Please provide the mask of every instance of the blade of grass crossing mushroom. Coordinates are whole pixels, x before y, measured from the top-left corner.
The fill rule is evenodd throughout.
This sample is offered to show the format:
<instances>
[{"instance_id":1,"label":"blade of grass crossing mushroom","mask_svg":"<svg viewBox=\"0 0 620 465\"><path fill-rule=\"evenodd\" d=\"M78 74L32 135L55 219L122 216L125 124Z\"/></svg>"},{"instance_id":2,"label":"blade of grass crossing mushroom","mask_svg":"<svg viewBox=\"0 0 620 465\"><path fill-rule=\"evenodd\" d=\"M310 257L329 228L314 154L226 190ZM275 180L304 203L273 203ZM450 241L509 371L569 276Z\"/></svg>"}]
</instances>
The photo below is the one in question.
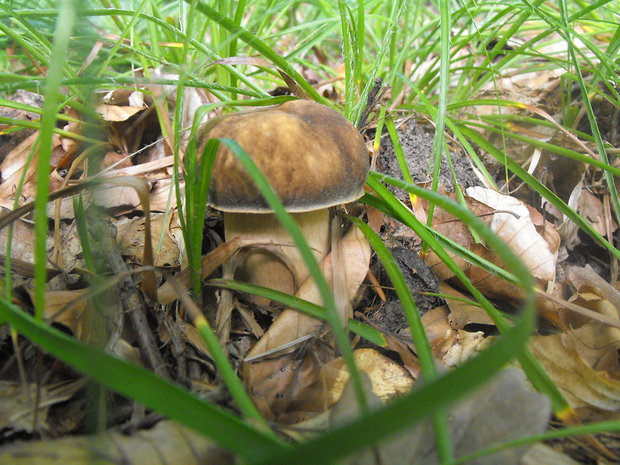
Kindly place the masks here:
<instances>
[{"instance_id":1,"label":"blade of grass crossing mushroom","mask_svg":"<svg viewBox=\"0 0 620 465\"><path fill-rule=\"evenodd\" d=\"M355 390L356 398L362 411L366 411L368 408L359 373L356 367L351 347L329 286L320 270L319 266L299 227L291 216L286 211L278 196L254 162L238 143L231 139L223 138L219 140L226 145L239 161L251 177L283 227L287 230L304 261L318 289L322 299L328 321L331 325L338 348L341 352L351 376L351 380Z\"/></svg>"},{"instance_id":2,"label":"blade of grass crossing mushroom","mask_svg":"<svg viewBox=\"0 0 620 465\"><path fill-rule=\"evenodd\" d=\"M482 221L465 208L438 194L387 176L372 172L368 180L368 185L384 199L391 199L390 206L397 212L404 223L417 233L450 269L485 310L499 330L503 333L511 328L501 314L493 305L471 282L425 226L421 224L413 214L405 208L379 180L382 180L402 189L416 194L430 201L434 202L441 208L461 219L471 228L475 226L478 233L480 229L476 226ZM572 409L557 387L528 349L516 355L529 379L536 388L550 398L555 414L562 418L567 418L573 415ZM512 252L508 246L501 242L502 251ZM513 269L513 273L517 279L522 279L516 274ZM504 262L510 269L510 264ZM482 238L488 241L487 237Z\"/></svg>"},{"instance_id":3,"label":"blade of grass crossing mushroom","mask_svg":"<svg viewBox=\"0 0 620 465\"><path fill-rule=\"evenodd\" d=\"M400 270L384 242L368 225L357 218L350 217L350 219L364 234L374 250L387 273L398 296L410 329L420 363L424 382L436 379L438 374L431 349L417 306ZM439 409L433 416L433 423L438 453L442 462L449 460L453 457L449 425L446 412Z\"/></svg>"},{"instance_id":4,"label":"blade of grass crossing mushroom","mask_svg":"<svg viewBox=\"0 0 620 465\"><path fill-rule=\"evenodd\" d=\"M220 142L214 139L208 141L205 147L199 163L196 152L196 139L193 132L186 154L186 163L187 175L185 179L185 205L186 211L182 221L184 235L188 258L188 262L192 279L192 285L195 296L200 295L201 279L201 257L203 232L210 181L216 153Z\"/></svg>"},{"instance_id":5,"label":"blade of grass crossing mushroom","mask_svg":"<svg viewBox=\"0 0 620 465\"><path fill-rule=\"evenodd\" d=\"M107 354L102 350L80 342L56 329L45 325L4 299L0 297L0 319L13 325L18 332L36 343L48 352L94 380L121 394L125 395L170 418L174 419L214 440L229 450L237 454L249 463L257 455L287 450L290 446L241 420L232 414L193 395L182 388L160 378L147 370Z\"/></svg>"},{"instance_id":6,"label":"blade of grass crossing mushroom","mask_svg":"<svg viewBox=\"0 0 620 465\"><path fill-rule=\"evenodd\" d=\"M443 409L490 378L510 360L523 352L526 343L534 328L535 316L535 298L532 278L527 269L518 257L473 214L457 204L429 191L416 187L412 193L436 203L442 208L470 224L503 261L518 280L526 295L521 313L515 320L515 324L507 329L492 345L453 371L424 383L419 389L338 429L333 430L300 445L289 451L272 455L262 456L257 455L253 465L276 465L325 463L370 446L391 435L415 424L425 417ZM378 181L379 175L371 173L369 184L373 189L381 191L380 186L390 194ZM397 187L410 186L401 181ZM429 245L437 245L429 241Z\"/></svg>"}]
</instances>

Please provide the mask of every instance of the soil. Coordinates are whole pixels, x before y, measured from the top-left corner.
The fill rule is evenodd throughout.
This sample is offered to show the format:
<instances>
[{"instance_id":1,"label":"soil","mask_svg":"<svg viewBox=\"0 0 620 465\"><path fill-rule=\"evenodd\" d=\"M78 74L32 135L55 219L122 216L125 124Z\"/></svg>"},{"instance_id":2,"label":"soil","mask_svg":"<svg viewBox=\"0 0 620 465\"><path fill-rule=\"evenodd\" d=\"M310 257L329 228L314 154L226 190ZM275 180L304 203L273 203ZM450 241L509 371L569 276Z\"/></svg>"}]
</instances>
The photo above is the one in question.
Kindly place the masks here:
<instances>
[{"instance_id":1,"label":"soil","mask_svg":"<svg viewBox=\"0 0 620 465\"><path fill-rule=\"evenodd\" d=\"M400 235L394 231L387 231L388 225L384 230L386 242L391 246L390 251L395 259L412 294L421 315L431 309L444 304L443 299L421 294L421 292L438 292L438 279L417 253L419 247L409 237ZM432 179L432 153L434 133L434 127L422 121L408 119L398 127L397 132L400 144L412 178L415 183L430 183ZM448 156L450 157L455 176L461 189L481 184L476 175L468 157L462 151L452 150L448 155L444 154L441 162L439 178L439 190L450 192L454 190L454 186ZM366 315L372 322L389 333L396 334L408 325L395 292L388 292L388 303ZM390 138L386 130L382 137L377 164L377 171L398 179L404 179ZM409 203L409 197L406 192L388 185L393 194L405 203ZM388 278L380 273L378 277L381 282L388 282Z\"/></svg>"},{"instance_id":2,"label":"soil","mask_svg":"<svg viewBox=\"0 0 620 465\"><path fill-rule=\"evenodd\" d=\"M430 183L432 179L433 166L432 159L432 152L434 133L434 127L429 124L411 118L401 125L397 131L398 137L412 178L415 183ZM473 186L481 185L469 159L463 151L451 149L449 155L443 154L441 163L439 176L440 190L451 192L455 190L448 157L451 161L455 176L461 189ZM398 179L403 179L390 137L386 133L382 136L380 152L377 163L377 171ZM392 192L401 200L405 201L408 196L402 190L391 188Z\"/></svg>"}]
</instances>

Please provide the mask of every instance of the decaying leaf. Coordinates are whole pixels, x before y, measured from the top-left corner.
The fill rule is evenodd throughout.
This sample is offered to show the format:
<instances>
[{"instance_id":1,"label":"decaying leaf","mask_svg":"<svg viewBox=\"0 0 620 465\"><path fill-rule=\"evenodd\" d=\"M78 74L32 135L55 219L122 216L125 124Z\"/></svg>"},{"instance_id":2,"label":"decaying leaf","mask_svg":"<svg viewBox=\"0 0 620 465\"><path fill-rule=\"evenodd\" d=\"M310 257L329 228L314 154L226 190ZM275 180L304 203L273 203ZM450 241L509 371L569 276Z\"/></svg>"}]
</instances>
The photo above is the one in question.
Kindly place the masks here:
<instances>
[{"instance_id":1,"label":"decaying leaf","mask_svg":"<svg viewBox=\"0 0 620 465\"><path fill-rule=\"evenodd\" d=\"M49 431L48 413L51 406L69 399L86 384L85 378L77 381L63 383L51 386L38 386L34 383L23 385L8 381L0 381L0 430L15 432ZM8 463L0 458L0 463Z\"/></svg>"},{"instance_id":2,"label":"decaying leaf","mask_svg":"<svg viewBox=\"0 0 620 465\"><path fill-rule=\"evenodd\" d=\"M405 369L398 363L373 349L356 349L353 354L357 368L368 376L371 390L381 401L386 402L410 391L414 383L413 379ZM341 398L349 381L350 376L343 358L339 357L324 366L321 372L321 380L327 387L327 404L331 406Z\"/></svg>"},{"instance_id":3,"label":"decaying leaf","mask_svg":"<svg viewBox=\"0 0 620 465\"><path fill-rule=\"evenodd\" d=\"M534 225L530 211L521 201L509 196L500 194L493 190L480 187L472 187L467 189L467 195L495 209L496 213L492 217L490 224L491 230L506 242L526 265L530 271L536 278L551 282L555 277L555 267L559 239L548 240L537 231Z\"/></svg>"},{"instance_id":4,"label":"decaying leaf","mask_svg":"<svg viewBox=\"0 0 620 465\"><path fill-rule=\"evenodd\" d=\"M551 410L548 399L530 389L522 372L512 369L501 372L489 383L451 408L448 414L450 429L450 434L456 458L474 452L494 444L542 432L546 429ZM399 434L346 461L347 465L373 465L377 463L407 465L432 465L440 463L436 453L433 429L428 420L416 427ZM495 454L468 461L468 465L521 465L521 458L528 448L521 447L501 451ZM335 425L345 423L358 412L353 391L349 383L342 398L332 409L331 423ZM369 405L376 405L380 402L366 384L367 396L376 398Z\"/></svg>"},{"instance_id":5,"label":"decaying leaf","mask_svg":"<svg viewBox=\"0 0 620 465\"><path fill-rule=\"evenodd\" d=\"M161 213L153 213L151 217L151 235L154 248L155 266L180 266L180 254L179 247L173 235L173 230L180 229L178 222L178 217L174 212L168 215ZM115 223L117 230L117 240L121 253L129 257L132 262L141 264L144 251L144 235L145 221L144 217L135 217L128 219L123 219Z\"/></svg>"},{"instance_id":6,"label":"decaying leaf","mask_svg":"<svg viewBox=\"0 0 620 465\"><path fill-rule=\"evenodd\" d=\"M477 305L468 302L467 296L461 293L443 281L439 286L441 294L452 296L454 299L447 299L447 305L450 310L449 321L451 326L455 328L462 329L467 325L472 324L478 324L493 325L493 322L484 309Z\"/></svg>"},{"instance_id":7,"label":"decaying leaf","mask_svg":"<svg viewBox=\"0 0 620 465\"><path fill-rule=\"evenodd\" d=\"M530 447L522 459L522 465L547 465L551 464L556 465L580 465L579 463L567 455L552 448L552 447L542 443L536 443Z\"/></svg>"},{"instance_id":8,"label":"decaying leaf","mask_svg":"<svg viewBox=\"0 0 620 465\"><path fill-rule=\"evenodd\" d=\"M298 359L293 351L300 349L298 344L288 346L293 342L314 333L317 339L321 339L323 322L291 309L288 309L281 313L268 330L249 353L248 357L258 358L255 362L244 364L244 376L254 399L261 410L268 418L272 418L290 410L289 406L298 396L303 394L302 386L309 386L317 380L318 370L316 357L304 356ZM346 278L346 289L337 289L333 292L341 292L346 301L352 298L367 274L370 258L370 248L362 233L356 228L352 228L341 241L342 265L337 268ZM300 288L296 296L315 303L320 303L320 296L313 281L309 279ZM321 262L321 270L328 282L332 282L332 253ZM260 360L261 354L270 353L282 347L275 360ZM301 372L307 375L304 380L300 379ZM301 421L297 416L293 421Z\"/></svg>"},{"instance_id":9,"label":"decaying leaf","mask_svg":"<svg viewBox=\"0 0 620 465\"><path fill-rule=\"evenodd\" d=\"M34 262L34 229L32 224L21 220L13 222L13 228L10 251L11 251L11 258L19 260L26 263L33 264ZM7 249L7 244L9 233L9 228L0 229L0 254L6 253Z\"/></svg>"},{"instance_id":10,"label":"decaying leaf","mask_svg":"<svg viewBox=\"0 0 620 465\"><path fill-rule=\"evenodd\" d=\"M568 268L567 275L571 283L578 289L583 285L588 285L596 287L600 293L600 296L611 303L613 307L614 307L620 311L620 290L610 284L597 274L589 264L584 267L573 266Z\"/></svg>"},{"instance_id":11,"label":"decaying leaf","mask_svg":"<svg viewBox=\"0 0 620 465\"><path fill-rule=\"evenodd\" d=\"M85 332L88 330L82 317L87 301L84 297L89 290L81 290L46 291L46 303L44 315L47 321L62 324L71 331L78 340L84 340ZM33 298L33 292L31 292L31 298Z\"/></svg>"},{"instance_id":12,"label":"decaying leaf","mask_svg":"<svg viewBox=\"0 0 620 465\"><path fill-rule=\"evenodd\" d=\"M489 344L482 331L472 332L453 328L449 320L449 311L447 307L443 306L434 308L423 315L422 320L433 354L438 362L449 368L457 366ZM394 345L392 338L387 338L390 349L394 350L399 354L405 365L417 380L419 373L419 365L413 369L408 363L409 356L405 350L414 353L415 349L409 328L405 328L399 334L400 338L406 341L406 347Z\"/></svg>"},{"instance_id":13,"label":"decaying leaf","mask_svg":"<svg viewBox=\"0 0 620 465\"><path fill-rule=\"evenodd\" d=\"M25 442L17 442L0 448L0 462L4 465L31 465L35 463L50 465L141 465L145 464L156 465L180 464L185 465L231 465L235 463L233 457L227 452L216 446L208 439L171 421L162 421L150 430L137 432L131 435L111 432L93 436L76 436L59 439Z\"/></svg>"},{"instance_id":14,"label":"decaying leaf","mask_svg":"<svg viewBox=\"0 0 620 465\"><path fill-rule=\"evenodd\" d=\"M610 326L598 321L582 322L587 320L572 318L572 325L582 325L575 329L570 329L563 333L533 337L530 342L530 348L569 402L573 408L599 409L615 413L620 407L620 365L617 352L620 342L620 329ZM572 300L579 305L603 314L617 318L617 309L608 300L604 299L598 289L584 284Z\"/></svg>"},{"instance_id":15,"label":"decaying leaf","mask_svg":"<svg viewBox=\"0 0 620 465\"><path fill-rule=\"evenodd\" d=\"M2 177L0 187L0 201L2 206L6 208L12 209L15 201L15 194L23 176L24 182L21 191L22 197L27 198L31 197L34 193L34 181L36 170L36 156L27 164L30 154L34 149L38 136L36 132L25 139L16 147L7 154L0 165L0 170Z\"/></svg>"},{"instance_id":16,"label":"decaying leaf","mask_svg":"<svg viewBox=\"0 0 620 465\"><path fill-rule=\"evenodd\" d=\"M208 277L227 260L237 252L244 244L237 238L220 245L203 257L201 261L201 275L204 280ZM179 297L170 282L165 282L157 291L157 299L160 304L166 305L171 303ZM188 267L185 267L175 278L184 289L189 289L191 282L191 275Z\"/></svg>"},{"instance_id":17,"label":"decaying leaf","mask_svg":"<svg viewBox=\"0 0 620 465\"><path fill-rule=\"evenodd\" d=\"M488 224L491 230L506 242L526 265L532 274L542 282L554 281L555 275L559 237L550 223L543 221L537 229L534 221L539 222L538 214L532 221L531 210L520 201L512 197L500 194L493 190L480 187L467 188L469 208ZM503 280L456 257L456 262L465 272L474 285L489 298L518 300L523 297L520 289ZM432 225L439 231L483 258L501 267L504 266L495 254L484 246L475 242L468 229L450 216L441 215L438 211L437 224ZM452 278L453 274L438 258L435 254L431 253L427 256L427 262L441 279L446 280Z\"/></svg>"}]
</instances>

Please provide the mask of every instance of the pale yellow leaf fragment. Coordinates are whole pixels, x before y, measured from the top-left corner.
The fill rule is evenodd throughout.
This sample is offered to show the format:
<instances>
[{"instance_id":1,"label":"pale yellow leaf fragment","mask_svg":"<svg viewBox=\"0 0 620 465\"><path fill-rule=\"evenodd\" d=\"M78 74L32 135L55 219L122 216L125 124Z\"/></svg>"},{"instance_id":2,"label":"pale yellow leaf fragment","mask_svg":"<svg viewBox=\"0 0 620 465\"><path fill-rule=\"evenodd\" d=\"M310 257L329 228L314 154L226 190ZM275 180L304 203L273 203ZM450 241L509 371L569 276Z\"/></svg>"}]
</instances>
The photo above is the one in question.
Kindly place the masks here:
<instances>
[{"instance_id":1,"label":"pale yellow leaf fragment","mask_svg":"<svg viewBox=\"0 0 620 465\"><path fill-rule=\"evenodd\" d=\"M102 117L105 121L114 122L118 122L125 121L137 113L147 108L143 106L121 106L115 105L103 104L101 105L97 105L96 110Z\"/></svg>"}]
</instances>

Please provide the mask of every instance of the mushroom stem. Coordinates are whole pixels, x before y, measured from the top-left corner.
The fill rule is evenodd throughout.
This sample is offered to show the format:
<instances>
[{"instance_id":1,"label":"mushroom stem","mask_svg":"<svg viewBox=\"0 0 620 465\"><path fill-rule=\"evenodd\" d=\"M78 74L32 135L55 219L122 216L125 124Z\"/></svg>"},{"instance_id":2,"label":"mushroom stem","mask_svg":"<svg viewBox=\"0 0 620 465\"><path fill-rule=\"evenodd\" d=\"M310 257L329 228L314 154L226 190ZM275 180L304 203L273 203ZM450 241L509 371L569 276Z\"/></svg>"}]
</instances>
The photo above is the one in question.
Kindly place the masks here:
<instances>
[{"instance_id":1,"label":"mushroom stem","mask_svg":"<svg viewBox=\"0 0 620 465\"><path fill-rule=\"evenodd\" d=\"M270 213L259 213L261 214L224 212L225 237L227 241L239 236L245 243L256 244L249 246L240 258L235 275L236 279L259 285L293 295L309 275L306 265L288 232L282 227L274 214ZM329 253L330 243L329 208L301 213L291 213L319 263ZM266 304L265 300L255 299L255 302Z\"/></svg>"}]
</instances>

